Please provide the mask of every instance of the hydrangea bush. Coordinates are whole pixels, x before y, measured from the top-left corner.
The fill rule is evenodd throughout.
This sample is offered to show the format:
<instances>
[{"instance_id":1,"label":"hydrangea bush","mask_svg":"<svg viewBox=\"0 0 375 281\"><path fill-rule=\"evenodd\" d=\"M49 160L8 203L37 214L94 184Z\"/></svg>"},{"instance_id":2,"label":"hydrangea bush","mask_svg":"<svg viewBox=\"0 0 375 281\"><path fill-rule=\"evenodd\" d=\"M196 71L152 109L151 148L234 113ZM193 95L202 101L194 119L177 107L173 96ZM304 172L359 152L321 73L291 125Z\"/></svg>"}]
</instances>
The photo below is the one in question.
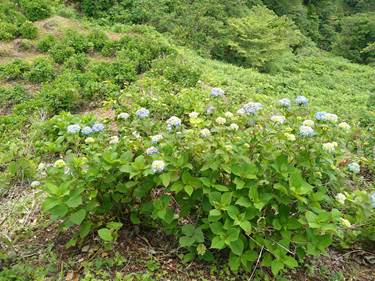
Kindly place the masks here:
<instances>
[{"instance_id":1,"label":"hydrangea bush","mask_svg":"<svg viewBox=\"0 0 375 281\"><path fill-rule=\"evenodd\" d=\"M212 262L217 255L222 255L228 262L232 271L249 270L258 261L261 266L270 267L274 276L288 268L295 268L306 256L323 254L335 236L343 237L358 219L367 221L372 215L375 196L365 191L344 195L343 189L349 179L354 181L361 169L357 160L351 157L346 145L351 128L347 122L338 124L339 117L330 113L316 114L309 109L309 99L299 95L294 102L286 98L267 105L251 101L231 106L226 102L223 90L216 88L207 95L208 99L198 99L189 104L189 112L180 108L166 117L157 103L147 109L143 102L119 109L118 115L108 124L104 125L93 120L69 116L52 118L60 125L48 130L50 139L55 138L65 156L47 169L47 175L40 179L42 188L47 194L43 207L54 220L61 220L63 229L79 226L79 230L68 244L73 245L81 241L91 232L96 232L106 242L114 241L118 230L125 221L162 229L178 239L186 261L198 258Z\"/></svg>"}]
</instances>

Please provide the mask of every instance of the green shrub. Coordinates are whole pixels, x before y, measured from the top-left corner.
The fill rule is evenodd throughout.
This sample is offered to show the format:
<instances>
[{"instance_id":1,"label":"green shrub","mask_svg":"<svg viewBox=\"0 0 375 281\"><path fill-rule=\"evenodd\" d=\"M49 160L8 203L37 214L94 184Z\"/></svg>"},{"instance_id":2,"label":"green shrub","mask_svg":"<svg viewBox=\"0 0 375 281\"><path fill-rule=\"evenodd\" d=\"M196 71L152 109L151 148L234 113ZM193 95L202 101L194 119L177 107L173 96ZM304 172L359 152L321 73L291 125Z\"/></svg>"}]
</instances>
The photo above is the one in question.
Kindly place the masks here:
<instances>
[{"instance_id":1,"label":"green shrub","mask_svg":"<svg viewBox=\"0 0 375 281\"><path fill-rule=\"evenodd\" d=\"M179 85L183 87L192 87L196 85L201 75L201 71L189 64L180 57L178 56L171 56L166 59L162 59L157 61L153 66L152 71L162 75L171 82Z\"/></svg>"},{"instance_id":2,"label":"green shrub","mask_svg":"<svg viewBox=\"0 0 375 281\"><path fill-rule=\"evenodd\" d=\"M11 62L0 66L0 77L7 80L13 80L22 79L25 73L29 70L30 66L25 62L19 59L16 59Z\"/></svg>"},{"instance_id":3,"label":"green shrub","mask_svg":"<svg viewBox=\"0 0 375 281\"><path fill-rule=\"evenodd\" d=\"M64 34L62 41L64 45L71 47L75 50L75 53L84 53L91 52L93 49L93 43L90 42L86 36L74 30L71 30L67 29Z\"/></svg>"},{"instance_id":4,"label":"green shrub","mask_svg":"<svg viewBox=\"0 0 375 281\"><path fill-rule=\"evenodd\" d=\"M38 31L37 27L33 25L34 24L28 21L25 21L18 29L18 31L21 37L28 39L34 39L37 37Z\"/></svg>"},{"instance_id":5,"label":"green shrub","mask_svg":"<svg viewBox=\"0 0 375 281\"><path fill-rule=\"evenodd\" d=\"M299 41L299 35L292 23L287 17L279 17L271 11L262 6L254 6L251 10L249 15L243 18L233 18L227 21L229 30L228 55L223 58L238 65L257 67L260 69L265 69L267 65L273 62L288 52L292 51L291 46L297 45Z\"/></svg>"},{"instance_id":6,"label":"green shrub","mask_svg":"<svg viewBox=\"0 0 375 281\"><path fill-rule=\"evenodd\" d=\"M20 3L21 8L24 14L30 21L34 21L46 18L50 16L51 14L51 1L45 0L21 0Z\"/></svg>"},{"instance_id":7,"label":"green shrub","mask_svg":"<svg viewBox=\"0 0 375 281\"><path fill-rule=\"evenodd\" d=\"M55 80L48 84L44 84L40 92L40 98L44 107L49 113L54 114L63 111L68 111L73 110L78 108L82 102L80 99L80 89L79 84L75 81L74 77L69 76L68 73L60 76Z\"/></svg>"},{"instance_id":8,"label":"green shrub","mask_svg":"<svg viewBox=\"0 0 375 281\"><path fill-rule=\"evenodd\" d=\"M12 106L26 101L30 99L31 95L25 88L20 85L17 85L11 88L0 88L0 108L3 107L7 108Z\"/></svg>"},{"instance_id":9,"label":"green shrub","mask_svg":"<svg viewBox=\"0 0 375 281\"><path fill-rule=\"evenodd\" d=\"M19 45L19 49L23 51L29 51L33 49L34 47L34 46L31 40L25 39L24 39L20 41Z\"/></svg>"},{"instance_id":10,"label":"green shrub","mask_svg":"<svg viewBox=\"0 0 375 281\"><path fill-rule=\"evenodd\" d=\"M37 49L42 52L47 52L56 44L56 40L54 36L50 35L47 35L43 37L37 42Z\"/></svg>"},{"instance_id":11,"label":"green shrub","mask_svg":"<svg viewBox=\"0 0 375 281\"><path fill-rule=\"evenodd\" d=\"M5 41L10 40L16 38L17 34L17 27L16 25L11 23L5 22L0 21L0 40L4 40Z\"/></svg>"},{"instance_id":12,"label":"green shrub","mask_svg":"<svg viewBox=\"0 0 375 281\"><path fill-rule=\"evenodd\" d=\"M52 80L53 79L55 74L54 73L55 71L53 62L49 59L45 58L39 58L35 60L31 66L29 71L26 75L26 77L29 81L33 82L40 83Z\"/></svg>"},{"instance_id":13,"label":"green shrub","mask_svg":"<svg viewBox=\"0 0 375 281\"><path fill-rule=\"evenodd\" d=\"M94 51L99 52L102 50L109 40L109 39L105 32L104 32L100 30L94 30L89 34L87 39L93 46Z\"/></svg>"},{"instance_id":14,"label":"green shrub","mask_svg":"<svg viewBox=\"0 0 375 281\"><path fill-rule=\"evenodd\" d=\"M60 64L67 60L70 57L75 54L75 49L72 47L62 43L57 43L51 47L48 52L51 56L55 62Z\"/></svg>"},{"instance_id":15,"label":"green shrub","mask_svg":"<svg viewBox=\"0 0 375 281\"><path fill-rule=\"evenodd\" d=\"M91 133L89 141L83 131L69 131L68 126L74 124L86 127L86 122L78 119L67 122L56 138L55 143L63 141L71 152L49 169L47 178L43 182L43 189L48 195L42 208L50 214L53 220L62 220L62 228L77 227L81 228L68 244L73 245L94 230L105 243L113 242L116 238L115 218L119 221L116 226L121 226L122 220L157 228L175 236L184 252L184 261L198 258L213 262L220 252L234 272L241 267L249 272L259 257L263 267L270 267L273 274L277 275L288 268L294 268L308 256L324 253L336 235L343 237L344 233L350 231L350 215L339 211L340 206L334 197L339 190L343 190L348 178L356 178L346 167L342 167L339 160L349 156L345 146L350 132L339 128L334 121L315 121L312 135L304 137L300 132L303 120L315 118L308 108L294 105L286 109L269 104L256 114L230 114L228 110L235 111L241 106L228 103L226 97L213 97L205 99L187 90L175 99L175 107L170 109L173 113L178 105L190 99L192 103L183 105L196 110L200 115L189 117L187 110L182 113L175 127L167 126L167 122L176 121L158 119L162 104L150 93L147 97L138 97L140 102L149 101L151 116L144 119L137 118L137 110L144 105L133 101L128 106L129 118L125 120L117 119L113 125L119 130L118 135L108 134L106 130ZM370 210L369 195L366 191L362 203ZM212 114L205 114L204 110L210 104L216 106ZM275 112L285 115L286 119L275 118ZM161 134L162 138L155 142L151 136Z\"/></svg>"},{"instance_id":16,"label":"green shrub","mask_svg":"<svg viewBox=\"0 0 375 281\"><path fill-rule=\"evenodd\" d=\"M73 55L65 61L64 66L64 68L68 68L68 69L84 71L89 62L89 60L86 55L81 53L82 54L75 54Z\"/></svg>"}]
</instances>

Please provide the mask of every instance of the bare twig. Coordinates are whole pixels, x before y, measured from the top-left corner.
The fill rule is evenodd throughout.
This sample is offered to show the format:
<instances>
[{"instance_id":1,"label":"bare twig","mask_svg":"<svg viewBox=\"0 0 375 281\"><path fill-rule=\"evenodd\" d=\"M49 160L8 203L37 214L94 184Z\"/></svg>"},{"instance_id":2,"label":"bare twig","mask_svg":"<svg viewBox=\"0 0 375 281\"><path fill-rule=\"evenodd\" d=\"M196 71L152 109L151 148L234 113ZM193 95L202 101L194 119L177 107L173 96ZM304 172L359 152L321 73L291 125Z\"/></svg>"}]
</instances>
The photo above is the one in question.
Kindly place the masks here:
<instances>
[{"instance_id":1,"label":"bare twig","mask_svg":"<svg viewBox=\"0 0 375 281\"><path fill-rule=\"evenodd\" d=\"M251 281L255 273L257 267L259 263L263 252L264 246L262 246L261 250L258 256L258 258L256 262L255 266L248 280L249 281Z\"/></svg>"}]
</instances>

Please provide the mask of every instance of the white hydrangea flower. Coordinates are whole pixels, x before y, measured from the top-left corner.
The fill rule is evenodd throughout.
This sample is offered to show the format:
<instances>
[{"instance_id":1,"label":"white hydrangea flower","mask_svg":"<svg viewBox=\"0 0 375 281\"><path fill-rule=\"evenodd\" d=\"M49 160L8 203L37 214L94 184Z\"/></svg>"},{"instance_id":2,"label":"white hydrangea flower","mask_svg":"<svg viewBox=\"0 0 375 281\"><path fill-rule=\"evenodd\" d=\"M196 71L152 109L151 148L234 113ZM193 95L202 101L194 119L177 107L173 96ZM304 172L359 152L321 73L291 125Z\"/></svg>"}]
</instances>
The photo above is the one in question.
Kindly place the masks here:
<instances>
[{"instance_id":1,"label":"white hydrangea flower","mask_svg":"<svg viewBox=\"0 0 375 281\"><path fill-rule=\"evenodd\" d=\"M233 131L237 131L239 128L239 126L235 123L231 123L229 127L229 129Z\"/></svg>"},{"instance_id":2,"label":"white hydrangea flower","mask_svg":"<svg viewBox=\"0 0 375 281\"><path fill-rule=\"evenodd\" d=\"M117 119L121 119L125 120L129 118L131 116L127 113L125 112L121 112L123 113L118 114Z\"/></svg>"},{"instance_id":3,"label":"white hydrangea flower","mask_svg":"<svg viewBox=\"0 0 375 281\"><path fill-rule=\"evenodd\" d=\"M360 165L358 163L354 162L352 164L351 162L348 166L349 171L350 171L355 174L361 173L360 172Z\"/></svg>"},{"instance_id":4,"label":"white hydrangea flower","mask_svg":"<svg viewBox=\"0 0 375 281\"><path fill-rule=\"evenodd\" d=\"M47 164L43 162L42 162L40 163L39 164L37 170L40 171L42 171L46 169L47 168Z\"/></svg>"},{"instance_id":5,"label":"white hydrangea flower","mask_svg":"<svg viewBox=\"0 0 375 281\"><path fill-rule=\"evenodd\" d=\"M322 145L323 149L324 150L331 153L335 151L336 147L338 146L337 142L327 142L329 143L325 143Z\"/></svg>"},{"instance_id":6,"label":"white hydrangea flower","mask_svg":"<svg viewBox=\"0 0 375 281\"><path fill-rule=\"evenodd\" d=\"M226 111L224 115L225 117L230 119L234 117L233 113L228 111L227 113Z\"/></svg>"},{"instance_id":7,"label":"white hydrangea flower","mask_svg":"<svg viewBox=\"0 0 375 281\"><path fill-rule=\"evenodd\" d=\"M348 131L352 128L351 127L347 122L342 122L338 124L338 127L346 131Z\"/></svg>"},{"instance_id":8,"label":"white hydrangea flower","mask_svg":"<svg viewBox=\"0 0 375 281\"><path fill-rule=\"evenodd\" d=\"M40 181L32 181L30 185L32 188L39 187L41 185Z\"/></svg>"},{"instance_id":9,"label":"white hydrangea flower","mask_svg":"<svg viewBox=\"0 0 375 281\"><path fill-rule=\"evenodd\" d=\"M189 117L192 118L196 118L200 115L199 114L198 112L191 112L190 114L189 112Z\"/></svg>"},{"instance_id":10,"label":"white hydrangea flower","mask_svg":"<svg viewBox=\"0 0 375 281\"><path fill-rule=\"evenodd\" d=\"M237 114L241 115L245 115L246 113L244 108L241 108L237 110Z\"/></svg>"},{"instance_id":11,"label":"white hydrangea flower","mask_svg":"<svg viewBox=\"0 0 375 281\"><path fill-rule=\"evenodd\" d=\"M204 138L211 136L211 133L209 129L205 128L201 130L200 129L200 133L201 137L205 137Z\"/></svg>"},{"instance_id":12,"label":"white hydrangea flower","mask_svg":"<svg viewBox=\"0 0 375 281\"><path fill-rule=\"evenodd\" d=\"M314 127L315 124L313 120L308 120L310 119L306 120L303 122L304 127L305 126Z\"/></svg>"},{"instance_id":13,"label":"white hydrangea flower","mask_svg":"<svg viewBox=\"0 0 375 281\"><path fill-rule=\"evenodd\" d=\"M152 147L146 149L146 154L149 156L153 155L158 153L159 151L156 147L152 146Z\"/></svg>"},{"instance_id":14,"label":"white hydrangea flower","mask_svg":"<svg viewBox=\"0 0 375 281\"><path fill-rule=\"evenodd\" d=\"M340 204L344 204L346 199L346 197L343 193L340 193L336 194L335 198Z\"/></svg>"},{"instance_id":15,"label":"white hydrangea flower","mask_svg":"<svg viewBox=\"0 0 375 281\"><path fill-rule=\"evenodd\" d=\"M336 123L338 120L338 116L336 114L328 113L325 115L325 120L330 122L332 123Z\"/></svg>"},{"instance_id":16,"label":"white hydrangea flower","mask_svg":"<svg viewBox=\"0 0 375 281\"><path fill-rule=\"evenodd\" d=\"M218 117L215 121L216 121L216 123L220 125L224 125L226 123L226 119L222 117Z\"/></svg>"},{"instance_id":17,"label":"white hydrangea flower","mask_svg":"<svg viewBox=\"0 0 375 281\"><path fill-rule=\"evenodd\" d=\"M119 137L117 136L111 136L109 140L109 144L114 145L119 143Z\"/></svg>"},{"instance_id":18,"label":"white hydrangea flower","mask_svg":"<svg viewBox=\"0 0 375 281\"><path fill-rule=\"evenodd\" d=\"M135 131L133 132L132 133L133 137L136 137L134 138L139 139L141 137L139 132Z\"/></svg>"},{"instance_id":19,"label":"white hydrangea flower","mask_svg":"<svg viewBox=\"0 0 375 281\"><path fill-rule=\"evenodd\" d=\"M75 134L79 133L81 128L79 124L72 124L74 125L69 125L67 128L67 132L70 134Z\"/></svg>"},{"instance_id":20,"label":"white hydrangea flower","mask_svg":"<svg viewBox=\"0 0 375 281\"><path fill-rule=\"evenodd\" d=\"M151 139L151 143L154 144L158 143L163 139L163 135L159 134L152 136Z\"/></svg>"},{"instance_id":21,"label":"white hydrangea flower","mask_svg":"<svg viewBox=\"0 0 375 281\"><path fill-rule=\"evenodd\" d=\"M64 160L62 159L57 160L54 164L54 167L58 168L62 168L66 166L66 164Z\"/></svg>"},{"instance_id":22,"label":"white hydrangea flower","mask_svg":"<svg viewBox=\"0 0 375 281\"><path fill-rule=\"evenodd\" d=\"M151 169L153 172L154 173L160 173L164 171L165 167L165 162L162 160L156 160L152 162Z\"/></svg>"},{"instance_id":23,"label":"white hydrangea flower","mask_svg":"<svg viewBox=\"0 0 375 281\"><path fill-rule=\"evenodd\" d=\"M136 115L139 119L143 119L148 117L150 112L149 111L148 109L141 107L143 108L141 108L136 111Z\"/></svg>"},{"instance_id":24,"label":"white hydrangea flower","mask_svg":"<svg viewBox=\"0 0 375 281\"><path fill-rule=\"evenodd\" d=\"M96 142L94 141L96 140L92 137L89 137L85 139L85 143L88 144Z\"/></svg>"},{"instance_id":25,"label":"white hydrangea flower","mask_svg":"<svg viewBox=\"0 0 375 281\"><path fill-rule=\"evenodd\" d=\"M348 228L352 227L351 226L351 224L349 220L343 218L339 219L341 220L342 225Z\"/></svg>"},{"instance_id":26,"label":"white hydrangea flower","mask_svg":"<svg viewBox=\"0 0 375 281\"><path fill-rule=\"evenodd\" d=\"M312 127L302 125L301 127L300 125L300 134L305 137L311 137L315 135L315 133L313 129L314 128L310 128Z\"/></svg>"},{"instance_id":27,"label":"white hydrangea flower","mask_svg":"<svg viewBox=\"0 0 375 281\"><path fill-rule=\"evenodd\" d=\"M271 121L275 123L283 124L285 122L286 118L284 116L278 115L274 115L271 117Z\"/></svg>"},{"instance_id":28,"label":"white hydrangea flower","mask_svg":"<svg viewBox=\"0 0 375 281\"><path fill-rule=\"evenodd\" d=\"M287 140L291 141L295 141L296 140L296 136L294 134L286 133L284 135L287 139Z\"/></svg>"},{"instance_id":29,"label":"white hydrangea flower","mask_svg":"<svg viewBox=\"0 0 375 281\"><path fill-rule=\"evenodd\" d=\"M281 99L278 101L280 106L288 108L291 106L291 102L290 99L286 98L282 98L284 99Z\"/></svg>"}]
</instances>

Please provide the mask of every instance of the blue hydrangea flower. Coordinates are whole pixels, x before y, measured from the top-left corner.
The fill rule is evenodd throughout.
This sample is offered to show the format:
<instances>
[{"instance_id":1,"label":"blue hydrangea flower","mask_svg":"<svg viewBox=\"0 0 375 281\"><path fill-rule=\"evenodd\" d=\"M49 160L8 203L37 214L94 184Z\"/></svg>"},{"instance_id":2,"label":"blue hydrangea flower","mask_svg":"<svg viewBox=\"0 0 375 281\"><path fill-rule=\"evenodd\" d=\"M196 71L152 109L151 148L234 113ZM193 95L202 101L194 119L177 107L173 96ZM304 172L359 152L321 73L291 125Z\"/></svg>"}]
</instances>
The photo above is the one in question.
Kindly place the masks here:
<instances>
[{"instance_id":1,"label":"blue hydrangea flower","mask_svg":"<svg viewBox=\"0 0 375 281\"><path fill-rule=\"evenodd\" d=\"M213 97L219 97L224 96L224 90L220 88L214 88L211 90L211 94L209 94Z\"/></svg>"},{"instance_id":2,"label":"blue hydrangea flower","mask_svg":"<svg viewBox=\"0 0 375 281\"><path fill-rule=\"evenodd\" d=\"M302 125L299 130L301 135L301 136L306 137L311 137L315 135L315 133L313 129L314 128L312 128L308 126Z\"/></svg>"},{"instance_id":3,"label":"blue hydrangea flower","mask_svg":"<svg viewBox=\"0 0 375 281\"><path fill-rule=\"evenodd\" d=\"M360 172L360 165L358 163L354 162L353 162L349 164L348 163L348 167L349 171L350 171L355 174L361 173Z\"/></svg>"},{"instance_id":4,"label":"blue hydrangea flower","mask_svg":"<svg viewBox=\"0 0 375 281\"><path fill-rule=\"evenodd\" d=\"M94 133L103 131L105 127L104 126L102 123L96 123L92 126L92 130Z\"/></svg>"},{"instance_id":5,"label":"blue hydrangea flower","mask_svg":"<svg viewBox=\"0 0 375 281\"><path fill-rule=\"evenodd\" d=\"M79 124L72 124L74 125L69 125L67 128L67 132L71 134L74 134L79 133L81 128Z\"/></svg>"},{"instance_id":6,"label":"blue hydrangea flower","mask_svg":"<svg viewBox=\"0 0 375 281\"><path fill-rule=\"evenodd\" d=\"M147 149L146 150L146 154L149 156L153 155L158 153L160 151L155 147L153 146Z\"/></svg>"},{"instance_id":7,"label":"blue hydrangea flower","mask_svg":"<svg viewBox=\"0 0 375 281\"><path fill-rule=\"evenodd\" d=\"M170 117L166 122L167 122L167 127L169 131L173 130L175 128L179 128L177 127L181 126L181 119L175 116Z\"/></svg>"},{"instance_id":8,"label":"blue hydrangea flower","mask_svg":"<svg viewBox=\"0 0 375 281\"><path fill-rule=\"evenodd\" d=\"M86 126L81 129L81 133L84 135L89 135L93 133L93 131L91 127L87 126Z\"/></svg>"},{"instance_id":9,"label":"blue hydrangea flower","mask_svg":"<svg viewBox=\"0 0 375 281\"><path fill-rule=\"evenodd\" d=\"M165 169L165 162L162 160L156 160L152 162L151 169L153 173L160 173L164 171Z\"/></svg>"},{"instance_id":10,"label":"blue hydrangea flower","mask_svg":"<svg viewBox=\"0 0 375 281\"><path fill-rule=\"evenodd\" d=\"M316 112L315 114L315 118L320 121L324 121L327 114L327 112Z\"/></svg>"},{"instance_id":11,"label":"blue hydrangea flower","mask_svg":"<svg viewBox=\"0 0 375 281\"><path fill-rule=\"evenodd\" d=\"M140 109L136 111L136 116L141 119L146 118L149 116L149 110L145 108L141 107L143 108L140 108Z\"/></svg>"},{"instance_id":12,"label":"blue hydrangea flower","mask_svg":"<svg viewBox=\"0 0 375 281\"><path fill-rule=\"evenodd\" d=\"M301 105L300 106L304 105L308 105L308 99L306 97L302 96L298 96L297 95L296 100L297 105Z\"/></svg>"},{"instance_id":13,"label":"blue hydrangea flower","mask_svg":"<svg viewBox=\"0 0 375 281\"><path fill-rule=\"evenodd\" d=\"M246 104L242 107L242 108L245 113L246 114L251 115L255 115L257 112L259 110L264 107L263 106L261 103L255 102L250 102Z\"/></svg>"},{"instance_id":14,"label":"blue hydrangea flower","mask_svg":"<svg viewBox=\"0 0 375 281\"><path fill-rule=\"evenodd\" d=\"M280 106L288 108L291 106L291 102L290 99L286 98L282 98L284 99L281 99L278 101Z\"/></svg>"},{"instance_id":15,"label":"blue hydrangea flower","mask_svg":"<svg viewBox=\"0 0 375 281\"><path fill-rule=\"evenodd\" d=\"M373 206L374 209L375 207L375 192L373 192L370 197L370 201L372 206Z\"/></svg>"}]
</instances>

